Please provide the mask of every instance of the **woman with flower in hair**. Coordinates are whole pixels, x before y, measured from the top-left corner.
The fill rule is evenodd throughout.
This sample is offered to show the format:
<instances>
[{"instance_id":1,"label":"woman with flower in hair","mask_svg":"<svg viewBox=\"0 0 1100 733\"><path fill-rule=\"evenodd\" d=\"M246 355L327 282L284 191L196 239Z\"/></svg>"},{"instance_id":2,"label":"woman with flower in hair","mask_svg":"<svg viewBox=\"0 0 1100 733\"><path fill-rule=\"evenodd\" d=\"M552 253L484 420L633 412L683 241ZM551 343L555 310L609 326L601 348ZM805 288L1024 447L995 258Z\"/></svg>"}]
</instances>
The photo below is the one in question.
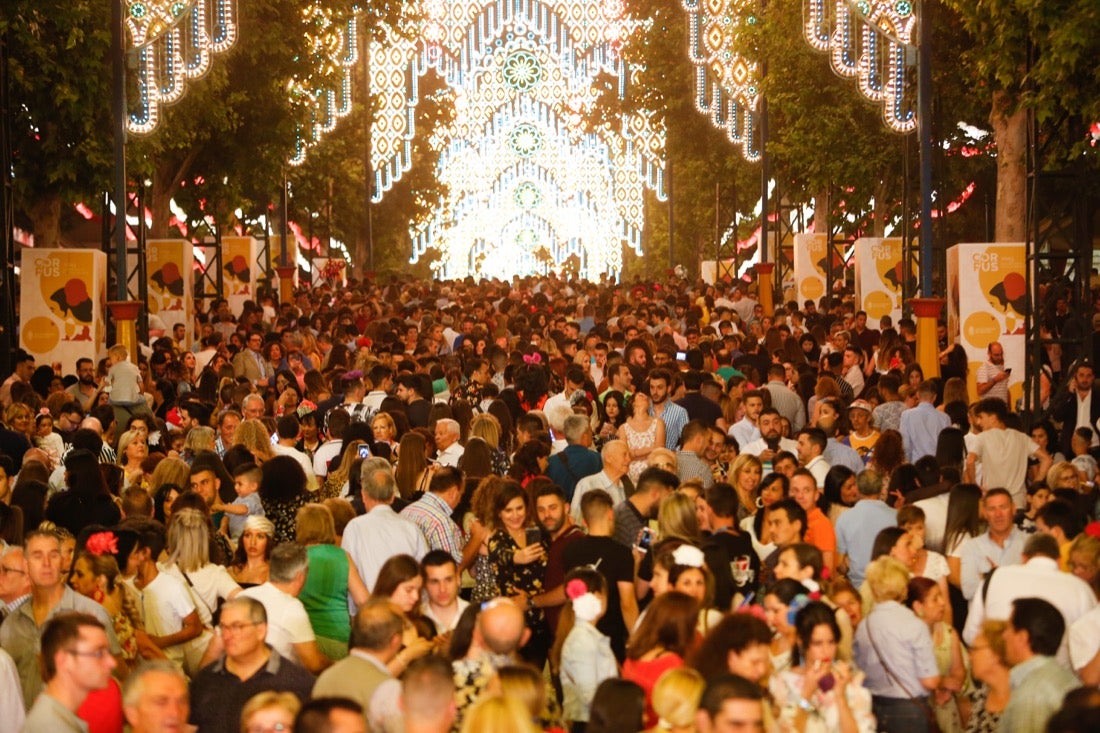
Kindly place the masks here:
<instances>
[{"instance_id":1,"label":"woman with flower in hair","mask_svg":"<svg viewBox=\"0 0 1100 733\"><path fill-rule=\"evenodd\" d=\"M571 570L565 579L565 593L569 602L564 607L557 634L565 642L561 644L559 670L563 693L563 713L565 718L575 724L588 723L591 704L598 686L603 680L618 677L618 666L610 645L610 639L597 629L596 625L605 612L607 604L606 582L602 574L588 566Z\"/></svg>"},{"instance_id":2,"label":"woman with flower in hair","mask_svg":"<svg viewBox=\"0 0 1100 733\"><path fill-rule=\"evenodd\" d=\"M78 551L73 562L68 582L74 591L99 603L110 617L121 649L123 663L132 668L143 658L165 658L164 654L145 634L137 598L127 584L121 582L119 566L116 557L121 554L128 556L137 539L135 534L126 530L106 531L91 533L82 549Z\"/></svg>"},{"instance_id":3,"label":"woman with flower in hair","mask_svg":"<svg viewBox=\"0 0 1100 733\"><path fill-rule=\"evenodd\" d=\"M798 582L809 591L808 595L813 600L820 600L833 609L839 631L838 642L838 658L849 662L852 657L853 630L851 618L846 611L840 608L827 596L822 593L821 583L827 576L828 570L824 568L824 560L820 549L807 543L795 543L784 548L779 554L774 573L776 579L790 579Z\"/></svg>"},{"instance_id":4,"label":"woman with flower in hair","mask_svg":"<svg viewBox=\"0 0 1100 733\"><path fill-rule=\"evenodd\" d=\"M796 580L788 578L775 581L767 590L763 599L763 605L766 621L775 634L771 646L771 662L774 673L790 668L792 651L795 644L795 632L794 619L797 612L810 601L809 590Z\"/></svg>"},{"instance_id":5,"label":"woman with flower in hair","mask_svg":"<svg viewBox=\"0 0 1100 733\"><path fill-rule=\"evenodd\" d=\"M695 599L700 606L696 628L698 634L705 635L721 620L722 614L712 607L714 582L712 573L706 566L703 552L698 547L685 543L676 548L672 553L672 565L668 572L668 581L670 590L681 592Z\"/></svg>"},{"instance_id":6,"label":"woman with flower in hair","mask_svg":"<svg viewBox=\"0 0 1100 733\"><path fill-rule=\"evenodd\" d=\"M312 461L314 454L323 441L317 419L317 407L315 403L307 399L303 399L297 407L296 412L300 427L300 438L295 447L302 452Z\"/></svg>"}]
</instances>

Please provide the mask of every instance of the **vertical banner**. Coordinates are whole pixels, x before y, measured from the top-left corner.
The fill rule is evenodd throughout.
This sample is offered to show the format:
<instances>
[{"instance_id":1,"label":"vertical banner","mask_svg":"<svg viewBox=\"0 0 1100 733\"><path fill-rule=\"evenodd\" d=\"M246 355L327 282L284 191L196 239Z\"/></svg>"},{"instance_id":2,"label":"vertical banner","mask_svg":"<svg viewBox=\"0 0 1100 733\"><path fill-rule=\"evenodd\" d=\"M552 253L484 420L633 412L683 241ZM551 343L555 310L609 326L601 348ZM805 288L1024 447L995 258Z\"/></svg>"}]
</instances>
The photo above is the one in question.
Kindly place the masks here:
<instances>
[{"instance_id":1,"label":"vertical banner","mask_svg":"<svg viewBox=\"0 0 1100 733\"><path fill-rule=\"evenodd\" d=\"M312 283L314 287L326 284L334 288L342 288L347 286L347 261L340 257L314 257L312 261L313 273Z\"/></svg>"},{"instance_id":2,"label":"vertical banner","mask_svg":"<svg viewBox=\"0 0 1100 733\"><path fill-rule=\"evenodd\" d=\"M176 239L153 239L146 242L146 269L148 280L148 312L161 318L170 335L175 323L182 323L186 328L186 335L181 347L190 348L194 334L194 247L189 241Z\"/></svg>"},{"instance_id":3,"label":"vertical banner","mask_svg":"<svg viewBox=\"0 0 1100 733\"><path fill-rule=\"evenodd\" d=\"M252 299L255 303L257 283L263 274L263 269L259 261L259 243L254 237L222 237L222 266L224 274L224 296L228 301L231 312L235 315L241 314L245 301Z\"/></svg>"},{"instance_id":4,"label":"vertical banner","mask_svg":"<svg viewBox=\"0 0 1100 733\"><path fill-rule=\"evenodd\" d=\"M854 242L855 276L855 287L858 309L865 311L872 326L877 328L877 322L884 316L890 316L895 327L902 316L902 244L900 238L860 238Z\"/></svg>"},{"instance_id":5,"label":"vertical banner","mask_svg":"<svg viewBox=\"0 0 1100 733\"><path fill-rule=\"evenodd\" d=\"M813 300L816 305L820 305L820 300L827 291L827 257L829 249L827 235L820 233L801 233L794 236L794 273L797 286L797 301L801 307L806 300Z\"/></svg>"},{"instance_id":6,"label":"vertical banner","mask_svg":"<svg viewBox=\"0 0 1100 733\"><path fill-rule=\"evenodd\" d=\"M77 358L96 358L105 347L106 254L97 250L25 249L22 254L20 316L20 345L42 365L60 361L63 373L75 373Z\"/></svg>"},{"instance_id":7,"label":"vertical banner","mask_svg":"<svg viewBox=\"0 0 1100 733\"><path fill-rule=\"evenodd\" d=\"M1011 405L1022 395L1025 366L1026 251L1024 243L962 243L947 250L948 320L948 334L956 334L967 353L969 365L968 388L971 397L977 399L976 371L987 359L987 346L994 341L1000 342L1004 350L1006 369L1013 369L1008 383Z\"/></svg>"}]
</instances>

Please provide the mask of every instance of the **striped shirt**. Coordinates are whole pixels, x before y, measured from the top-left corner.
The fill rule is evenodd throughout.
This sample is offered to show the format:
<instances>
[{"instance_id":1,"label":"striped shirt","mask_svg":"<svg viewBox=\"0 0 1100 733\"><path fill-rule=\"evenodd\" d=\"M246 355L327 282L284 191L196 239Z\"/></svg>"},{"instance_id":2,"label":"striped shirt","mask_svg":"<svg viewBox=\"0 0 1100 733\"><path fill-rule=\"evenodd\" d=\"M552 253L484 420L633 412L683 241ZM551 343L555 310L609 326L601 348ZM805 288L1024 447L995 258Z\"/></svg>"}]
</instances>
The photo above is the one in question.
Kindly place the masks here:
<instances>
[{"instance_id":1,"label":"striped shirt","mask_svg":"<svg viewBox=\"0 0 1100 733\"><path fill-rule=\"evenodd\" d=\"M669 450L675 451L679 443L682 430L689 420L688 413L684 408L670 400L665 400L663 411L659 415L652 405L649 410L650 414L663 420L665 427L665 447Z\"/></svg>"},{"instance_id":2,"label":"striped shirt","mask_svg":"<svg viewBox=\"0 0 1100 733\"><path fill-rule=\"evenodd\" d=\"M434 550L438 549L446 551L453 556L457 564L461 566L465 541L461 530L451 517L452 508L436 494L427 491L421 499L405 508L399 515L415 523L423 534L430 549Z\"/></svg>"}]
</instances>

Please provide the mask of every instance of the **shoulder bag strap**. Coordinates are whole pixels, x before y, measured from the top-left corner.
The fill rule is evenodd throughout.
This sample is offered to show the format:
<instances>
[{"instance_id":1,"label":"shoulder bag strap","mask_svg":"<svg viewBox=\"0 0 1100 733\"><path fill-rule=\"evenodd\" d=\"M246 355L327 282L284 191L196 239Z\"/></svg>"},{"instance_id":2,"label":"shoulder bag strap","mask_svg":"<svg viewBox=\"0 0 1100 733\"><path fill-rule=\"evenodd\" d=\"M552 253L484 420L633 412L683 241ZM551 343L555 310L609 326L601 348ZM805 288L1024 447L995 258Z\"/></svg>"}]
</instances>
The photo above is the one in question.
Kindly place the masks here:
<instances>
[{"instance_id":1,"label":"shoulder bag strap","mask_svg":"<svg viewBox=\"0 0 1100 733\"><path fill-rule=\"evenodd\" d=\"M894 673L884 657L879 650L871 632L870 617L863 622L867 625L868 638L873 649L889 678L902 689L909 699L919 705L929 724L928 733L939 733L940 729L937 719L926 698L912 695L907 688Z\"/></svg>"}]
</instances>

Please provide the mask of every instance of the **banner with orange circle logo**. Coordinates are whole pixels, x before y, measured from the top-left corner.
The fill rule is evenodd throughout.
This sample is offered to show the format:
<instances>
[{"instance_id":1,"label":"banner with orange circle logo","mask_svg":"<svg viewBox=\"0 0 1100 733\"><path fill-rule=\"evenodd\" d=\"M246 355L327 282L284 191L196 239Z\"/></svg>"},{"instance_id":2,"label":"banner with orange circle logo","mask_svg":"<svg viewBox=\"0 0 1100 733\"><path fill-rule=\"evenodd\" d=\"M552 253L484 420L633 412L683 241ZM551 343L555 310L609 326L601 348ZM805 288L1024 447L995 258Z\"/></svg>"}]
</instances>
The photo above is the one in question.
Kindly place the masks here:
<instances>
[{"instance_id":1,"label":"banner with orange circle logo","mask_svg":"<svg viewBox=\"0 0 1100 733\"><path fill-rule=\"evenodd\" d=\"M859 238L854 244L855 287L858 309L866 311L870 328L877 328L879 320L885 316L890 316L895 327L902 316L902 283L903 277L902 244L900 238Z\"/></svg>"},{"instance_id":2,"label":"banner with orange circle logo","mask_svg":"<svg viewBox=\"0 0 1100 733\"><path fill-rule=\"evenodd\" d=\"M828 257L830 248L827 235L822 233L802 233L794 235L794 271L798 303L801 307L806 300L812 300L816 305L820 305L820 300L827 293ZM838 277L843 271L843 262L834 262L834 277Z\"/></svg>"},{"instance_id":3,"label":"banner with orange circle logo","mask_svg":"<svg viewBox=\"0 0 1100 733\"><path fill-rule=\"evenodd\" d=\"M60 361L63 373L75 373L76 359L83 358L95 359L104 348L105 332L106 270L106 253L95 250L24 249L22 253L20 313L20 345L40 363L49 364Z\"/></svg>"},{"instance_id":4,"label":"banner with orange circle logo","mask_svg":"<svg viewBox=\"0 0 1100 733\"><path fill-rule=\"evenodd\" d=\"M972 397L976 395L976 370L987 361L987 350L990 343L998 341L1004 348L1004 368L1012 370L1009 380L1010 404L1014 404L1022 392L1024 380L1027 296L1026 281L1026 248L1024 243L963 243L947 249L947 288L948 334L964 346L969 362L968 389Z\"/></svg>"}]
</instances>

